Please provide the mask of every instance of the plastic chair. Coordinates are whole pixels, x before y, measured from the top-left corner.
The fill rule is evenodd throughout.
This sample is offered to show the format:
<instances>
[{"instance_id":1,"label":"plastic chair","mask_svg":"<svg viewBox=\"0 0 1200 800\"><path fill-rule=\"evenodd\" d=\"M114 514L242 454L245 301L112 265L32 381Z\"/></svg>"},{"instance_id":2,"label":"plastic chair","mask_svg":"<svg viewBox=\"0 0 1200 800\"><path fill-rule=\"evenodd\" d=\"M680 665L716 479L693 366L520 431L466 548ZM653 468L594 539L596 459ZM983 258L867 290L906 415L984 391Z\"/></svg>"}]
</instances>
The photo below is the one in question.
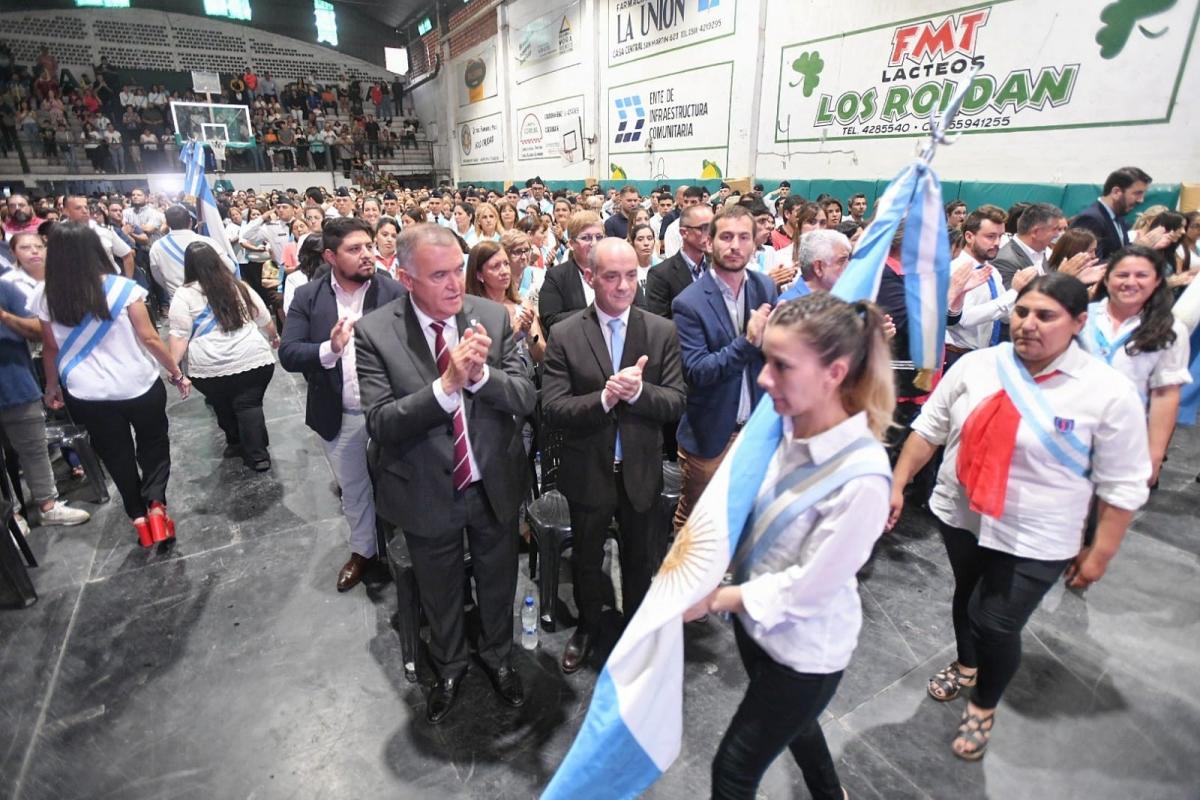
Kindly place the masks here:
<instances>
[{"instance_id":1,"label":"plastic chair","mask_svg":"<svg viewBox=\"0 0 1200 800\"><path fill-rule=\"evenodd\" d=\"M67 447L76 452L85 471L87 481L91 489L95 503L106 503L110 499L105 472L85 429L72 423L52 422L48 420L46 424L46 438L48 447Z\"/></svg>"},{"instance_id":2,"label":"plastic chair","mask_svg":"<svg viewBox=\"0 0 1200 800\"><path fill-rule=\"evenodd\" d=\"M26 608L37 602L37 595L26 569L26 564L31 567L36 567L37 563L16 522L15 515L15 508L12 502L7 500L0 500L0 521L4 526L4 533L0 535L0 606L11 608Z\"/></svg>"}]
</instances>

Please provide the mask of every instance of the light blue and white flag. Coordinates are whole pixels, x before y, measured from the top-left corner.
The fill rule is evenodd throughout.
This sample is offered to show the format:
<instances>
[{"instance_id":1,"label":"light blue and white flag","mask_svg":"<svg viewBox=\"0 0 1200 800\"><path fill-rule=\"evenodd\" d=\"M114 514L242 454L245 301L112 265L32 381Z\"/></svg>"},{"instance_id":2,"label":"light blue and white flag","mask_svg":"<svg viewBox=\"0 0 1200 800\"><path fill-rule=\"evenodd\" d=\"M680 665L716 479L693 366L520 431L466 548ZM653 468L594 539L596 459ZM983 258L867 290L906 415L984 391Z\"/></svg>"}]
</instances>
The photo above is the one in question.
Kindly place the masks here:
<instances>
[{"instance_id":1,"label":"light blue and white flag","mask_svg":"<svg viewBox=\"0 0 1200 800\"><path fill-rule=\"evenodd\" d=\"M190 140L182 149L180 159L185 164L184 193L186 202L195 204L197 218L201 225L200 233L208 237L218 245L220 251L235 268L235 274L240 278L240 269L238 260L231 244L228 239L216 202L204 173L204 144Z\"/></svg>"},{"instance_id":2,"label":"light blue and white flag","mask_svg":"<svg viewBox=\"0 0 1200 800\"><path fill-rule=\"evenodd\" d=\"M679 754L682 739L683 613L718 587L728 570L783 432L782 423L769 397L764 397L731 447L660 568L646 596L609 657L597 681L589 710L577 738L542 796L542 800L576 800L580 798L626 798L638 796L666 770ZM910 268L920 289L908 291L909 314L919 330L918 342L938 338L944 324L947 291L927 288L934 281L947 282L948 258L938 182L923 161L904 170L885 192L875 219L833 293L849 301L875 298L895 227L910 213L913 229L906 229L905 247L911 234L918 260ZM809 292L801 280L779 298L786 302ZM913 307L913 302L929 303L932 308ZM915 201L922 205L915 215L910 208ZM938 244L929 226L942 237Z\"/></svg>"},{"instance_id":3,"label":"light blue and white flag","mask_svg":"<svg viewBox=\"0 0 1200 800\"><path fill-rule=\"evenodd\" d=\"M942 365L949 283L949 245L946 230L940 183L929 165L919 159L901 171L888 187L879 203L876 215L862 236L848 266L832 289L833 294L850 302L876 298L886 260L896 231L901 222L905 223L901 254L905 284L910 356L917 370L937 371Z\"/></svg>"}]
</instances>

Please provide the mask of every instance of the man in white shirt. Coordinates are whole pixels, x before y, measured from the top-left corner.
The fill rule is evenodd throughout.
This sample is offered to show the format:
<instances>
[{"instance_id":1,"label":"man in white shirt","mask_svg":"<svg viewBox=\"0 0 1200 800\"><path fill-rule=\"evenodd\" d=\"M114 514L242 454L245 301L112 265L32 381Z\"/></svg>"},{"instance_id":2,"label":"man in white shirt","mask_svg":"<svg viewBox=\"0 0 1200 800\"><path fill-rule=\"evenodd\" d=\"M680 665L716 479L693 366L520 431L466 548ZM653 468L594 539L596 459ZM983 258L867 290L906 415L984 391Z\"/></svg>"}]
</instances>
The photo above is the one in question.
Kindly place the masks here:
<instances>
[{"instance_id":1,"label":"man in white shirt","mask_svg":"<svg viewBox=\"0 0 1200 800\"><path fill-rule=\"evenodd\" d=\"M948 327L946 333L946 363L947 370L964 353L998 344L1002 339L1002 323L1010 314L1020 290L1038 274L1036 267L1028 267L1014 273L1011 288L1006 290L994 270L986 283L967 292L963 302L962 316L957 324ZM952 270L967 262L978 268L990 264L997 255L1006 217L1004 210L992 205L984 205L972 212L963 223L965 246L959 257L951 265Z\"/></svg>"},{"instance_id":2,"label":"man in white shirt","mask_svg":"<svg viewBox=\"0 0 1200 800\"><path fill-rule=\"evenodd\" d=\"M1013 276L1020 269L1031 266L1037 267L1038 274L1044 274L1044 255L1051 242L1066 225L1065 217L1060 209L1048 203L1035 203L1027 208L1018 219L1016 235L1001 248L992 265L1002 279L1005 287L1011 286Z\"/></svg>"},{"instance_id":3,"label":"man in white shirt","mask_svg":"<svg viewBox=\"0 0 1200 800\"><path fill-rule=\"evenodd\" d=\"M223 249L213 239L196 233L191 229L192 215L185 206L177 205L167 209L165 216L170 232L153 245L150 251L151 274L170 299L178 287L184 283L184 256L188 246L197 241L205 243L212 247L231 272L236 272L236 265L232 263Z\"/></svg>"},{"instance_id":4,"label":"man in white shirt","mask_svg":"<svg viewBox=\"0 0 1200 800\"><path fill-rule=\"evenodd\" d=\"M134 274L134 258L132 248L110 230L95 223L90 214L87 198L79 195L67 196L64 202L64 218L68 221L89 226L98 236L108 256L114 272L130 277Z\"/></svg>"},{"instance_id":5,"label":"man in white shirt","mask_svg":"<svg viewBox=\"0 0 1200 800\"><path fill-rule=\"evenodd\" d=\"M680 228L680 219L676 218L667 228L663 234L663 258L669 258L679 251L684 245ZM698 186L689 186L684 189L679 206L680 210L699 204L702 200L704 192L703 188Z\"/></svg>"},{"instance_id":6,"label":"man in white shirt","mask_svg":"<svg viewBox=\"0 0 1200 800\"><path fill-rule=\"evenodd\" d=\"M553 213L553 203L546 195L546 188L544 182L539 178L534 178L530 186L530 197L522 199L518 202L517 207L519 214L523 216L530 205L534 205L543 214L549 214Z\"/></svg>"}]
</instances>

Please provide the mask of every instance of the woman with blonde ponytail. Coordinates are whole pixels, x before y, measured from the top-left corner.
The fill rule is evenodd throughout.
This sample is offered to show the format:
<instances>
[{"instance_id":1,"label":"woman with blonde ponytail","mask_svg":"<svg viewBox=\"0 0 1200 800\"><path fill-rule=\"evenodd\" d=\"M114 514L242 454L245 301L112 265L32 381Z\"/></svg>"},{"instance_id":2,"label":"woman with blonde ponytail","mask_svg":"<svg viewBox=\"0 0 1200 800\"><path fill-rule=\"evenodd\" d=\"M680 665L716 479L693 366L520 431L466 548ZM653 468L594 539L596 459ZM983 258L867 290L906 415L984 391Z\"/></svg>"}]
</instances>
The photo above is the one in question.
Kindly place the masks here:
<instances>
[{"instance_id":1,"label":"woman with blonde ponytail","mask_svg":"<svg viewBox=\"0 0 1200 800\"><path fill-rule=\"evenodd\" d=\"M711 612L734 612L736 641L750 680L747 692L727 730L713 762L713 798L753 798L762 776L781 750L789 748L814 799L842 800L845 796L819 723L856 646L862 617L855 575L869 557L887 519L890 488L890 464L881 440L890 422L895 400L882 312L871 303L848 303L821 291L781 305L771 315L763 337L765 365L758 379L781 418L783 436L772 458L731 567L733 584L720 587L687 613L686 620Z\"/></svg>"}]
</instances>

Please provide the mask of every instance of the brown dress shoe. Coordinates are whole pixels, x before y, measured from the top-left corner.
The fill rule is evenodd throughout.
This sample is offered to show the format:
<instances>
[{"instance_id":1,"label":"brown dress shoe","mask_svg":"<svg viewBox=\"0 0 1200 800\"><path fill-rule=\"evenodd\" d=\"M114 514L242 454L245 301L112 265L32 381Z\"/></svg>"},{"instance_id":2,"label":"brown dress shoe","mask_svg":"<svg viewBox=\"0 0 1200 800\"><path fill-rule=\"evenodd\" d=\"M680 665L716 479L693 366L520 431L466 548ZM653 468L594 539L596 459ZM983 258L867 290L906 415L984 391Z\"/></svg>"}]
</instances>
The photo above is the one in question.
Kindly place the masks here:
<instances>
[{"instance_id":1,"label":"brown dress shoe","mask_svg":"<svg viewBox=\"0 0 1200 800\"><path fill-rule=\"evenodd\" d=\"M372 560L354 552L348 561L343 565L338 574L337 583L337 592L343 592L347 591L358 585Z\"/></svg>"}]
</instances>

